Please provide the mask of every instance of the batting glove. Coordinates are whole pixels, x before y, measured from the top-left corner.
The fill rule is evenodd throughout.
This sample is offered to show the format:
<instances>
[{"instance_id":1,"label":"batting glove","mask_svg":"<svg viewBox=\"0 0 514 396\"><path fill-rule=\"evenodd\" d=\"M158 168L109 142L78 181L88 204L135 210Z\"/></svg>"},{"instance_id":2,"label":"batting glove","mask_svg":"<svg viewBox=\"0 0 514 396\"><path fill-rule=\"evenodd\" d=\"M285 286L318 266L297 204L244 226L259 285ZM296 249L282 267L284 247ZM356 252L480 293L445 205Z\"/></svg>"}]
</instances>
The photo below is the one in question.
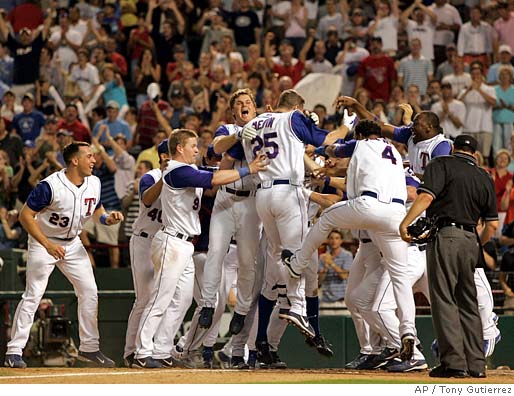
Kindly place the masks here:
<instances>
[{"instance_id":1,"label":"batting glove","mask_svg":"<svg viewBox=\"0 0 514 396\"><path fill-rule=\"evenodd\" d=\"M250 140L254 139L257 135L258 134L256 129L252 126L251 125L247 125L240 130L238 131L237 136L238 140Z\"/></svg>"},{"instance_id":2,"label":"batting glove","mask_svg":"<svg viewBox=\"0 0 514 396\"><path fill-rule=\"evenodd\" d=\"M343 114L343 124L347 127L349 131L352 131L358 121L356 113L354 113L350 116L347 109L345 107Z\"/></svg>"},{"instance_id":3,"label":"batting glove","mask_svg":"<svg viewBox=\"0 0 514 396\"><path fill-rule=\"evenodd\" d=\"M319 116L314 112L310 112L308 116L309 119L317 126L319 126L320 120L319 121Z\"/></svg>"}]
</instances>

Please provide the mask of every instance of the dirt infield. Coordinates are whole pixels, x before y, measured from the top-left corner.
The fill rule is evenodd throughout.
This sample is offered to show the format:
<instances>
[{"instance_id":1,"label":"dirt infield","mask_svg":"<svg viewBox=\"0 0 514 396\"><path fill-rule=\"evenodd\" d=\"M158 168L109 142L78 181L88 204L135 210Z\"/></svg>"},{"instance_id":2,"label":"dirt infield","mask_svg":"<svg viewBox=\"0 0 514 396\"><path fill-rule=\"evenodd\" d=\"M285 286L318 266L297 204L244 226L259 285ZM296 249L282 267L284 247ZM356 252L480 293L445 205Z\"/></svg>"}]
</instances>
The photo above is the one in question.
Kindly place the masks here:
<instances>
[{"instance_id":1,"label":"dirt infield","mask_svg":"<svg viewBox=\"0 0 514 396\"><path fill-rule=\"evenodd\" d=\"M488 378L478 380L469 378L463 380L430 378L427 371L416 373L394 374L378 371L356 371L339 369L307 370L196 370L178 368L158 370L126 369L122 368L110 369L86 368L30 368L23 370L0 368L0 385L5 384L285 384L317 383L322 384L378 384L457 383L498 384L514 384L514 371L508 370L491 370L487 372Z\"/></svg>"}]
</instances>

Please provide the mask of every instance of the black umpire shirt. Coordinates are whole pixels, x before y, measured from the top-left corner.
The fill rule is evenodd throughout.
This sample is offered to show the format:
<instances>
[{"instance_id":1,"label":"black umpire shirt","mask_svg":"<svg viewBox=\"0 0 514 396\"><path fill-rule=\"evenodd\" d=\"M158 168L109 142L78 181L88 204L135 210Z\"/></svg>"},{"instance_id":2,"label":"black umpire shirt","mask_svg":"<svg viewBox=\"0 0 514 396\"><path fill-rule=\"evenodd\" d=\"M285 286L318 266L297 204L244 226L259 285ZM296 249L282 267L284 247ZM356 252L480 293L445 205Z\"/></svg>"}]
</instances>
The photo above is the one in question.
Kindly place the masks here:
<instances>
[{"instance_id":1,"label":"black umpire shirt","mask_svg":"<svg viewBox=\"0 0 514 396\"><path fill-rule=\"evenodd\" d=\"M440 219L438 222L451 222L461 225L475 227L481 217L486 221L493 221L498 220L495 189L493 181L489 174L483 169L477 165L476 160L472 155L461 152L457 152L450 156L443 156L432 159L427 166L421 183L418 189L418 193L424 192L433 196L434 200L426 211L427 217Z\"/></svg>"}]
</instances>

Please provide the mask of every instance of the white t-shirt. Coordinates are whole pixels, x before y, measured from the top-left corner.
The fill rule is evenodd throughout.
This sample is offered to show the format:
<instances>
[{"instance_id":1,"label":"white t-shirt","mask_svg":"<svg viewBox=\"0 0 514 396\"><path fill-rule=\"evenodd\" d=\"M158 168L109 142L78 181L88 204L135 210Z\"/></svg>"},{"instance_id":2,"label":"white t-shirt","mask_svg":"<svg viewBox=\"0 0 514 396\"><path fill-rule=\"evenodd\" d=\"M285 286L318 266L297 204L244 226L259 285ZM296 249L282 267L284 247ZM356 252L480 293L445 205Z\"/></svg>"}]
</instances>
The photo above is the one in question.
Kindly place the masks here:
<instances>
[{"instance_id":1,"label":"white t-shirt","mask_svg":"<svg viewBox=\"0 0 514 396\"><path fill-rule=\"evenodd\" d=\"M98 69L93 65L88 62L83 70L79 65L72 66L70 77L70 80L77 83L82 92L85 96L89 96L92 92L95 87L100 84Z\"/></svg>"},{"instance_id":2,"label":"white t-shirt","mask_svg":"<svg viewBox=\"0 0 514 396\"><path fill-rule=\"evenodd\" d=\"M452 92L455 97L463 90L471 85L471 78L469 73L464 73L458 76L452 73L442 78L442 83L450 83L452 87Z\"/></svg>"},{"instance_id":3,"label":"white t-shirt","mask_svg":"<svg viewBox=\"0 0 514 396\"><path fill-rule=\"evenodd\" d=\"M448 116L443 119L441 117L442 111L442 100L433 104L430 110L435 113L439 116L440 120L440 125L443 129L445 138L450 138L450 137L454 138L461 134L462 134L462 127L458 128L455 126ZM459 100L454 99L448 106L449 112L451 113L460 120L463 125L465 120L466 114L466 108L463 102Z\"/></svg>"},{"instance_id":4,"label":"white t-shirt","mask_svg":"<svg viewBox=\"0 0 514 396\"><path fill-rule=\"evenodd\" d=\"M493 129L492 112L492 106L486 102L482 95L477 91L473 89L462 99L467 111L463 130L466 132L485 132L492 133ZM480 88L487 94L496 99L496 92L494 87L482 83Z\"/></svg>"},{"instance_id":5,"label":"white t-shirt","mask_svg":"<svg viewBox=\"0 0 514 396\"><path fill-rule=\"evenodd\" d=\"M61 59L61 65L65 70L69 70L70 65L77 62L77 55L75 51L67 45L61 43L61 45L54 53L54 62L57 56ZM69 29L66 34L66 39L73 44L77 46L81 45L82 41L82 36L78 30L74 29ZM56 45L61 41L61 29L59 28L51 34L49 41Z\"/></svg>"},{"instance_id":6,"label":"white t-shirt","mask_svg":"<svg viewBox=\"0 0 514 396\"><path fill-rule=\"evenodd\" d=\"M455 24L462 25L462 20L458 11L453 5L447 3L441 7L437 7L435 3L431 7L432 11L436 14L437 18L437 23L440 24L442 23L447 25L451 25ZM445 46L454 41L454 34L452 30L447 29L445 30L436 30L434 36L434 45L443 45Z\"/></svg>"},{"instance_id":7,"label":"white t-shirt","mask_svg":"<svg viewBox=\"0 0 514 396\"><path fill-rule=\"evenodd\" d=\"M426 18L420 26L417 22L409 19L407 24L406 29L408 36L409 42L414 38L420 39L422 45L421 50L422 55L427 59L432 60L434 59L434 42L435 26L429 18Z\"/></svg>"},{"instance_id":8,"label":"white t-shirt","mask_svg":"<svg viewBox=\"0 0 514 396\"><path fill-rule=\"evenodd\" d=\"M347 73L348 67L357 64L369 55L369 52L365 48L356 47L354 52L346 52L343 62L341 70L341 75L343 79L341 90L341 94L347 96L352 96L354 89L357 75L350 77ZM341 52L337 55L339 56Z\"/></svg>"},{"instance_id":9,"label":"white t-shirt","mask_svg":"<svg viewBox=\"0 0 514 396\"><path fill-rule=\"evenodd\" d=\"M383 46L382 47L384 52L393 51L397 51L398 18L393 15L390 15L384 18L383 18L378 21L378 25L374 32L373 37L381 37ZM377 22L372 20L369 24L369 28Z\"/></svg>"}]
</instances>

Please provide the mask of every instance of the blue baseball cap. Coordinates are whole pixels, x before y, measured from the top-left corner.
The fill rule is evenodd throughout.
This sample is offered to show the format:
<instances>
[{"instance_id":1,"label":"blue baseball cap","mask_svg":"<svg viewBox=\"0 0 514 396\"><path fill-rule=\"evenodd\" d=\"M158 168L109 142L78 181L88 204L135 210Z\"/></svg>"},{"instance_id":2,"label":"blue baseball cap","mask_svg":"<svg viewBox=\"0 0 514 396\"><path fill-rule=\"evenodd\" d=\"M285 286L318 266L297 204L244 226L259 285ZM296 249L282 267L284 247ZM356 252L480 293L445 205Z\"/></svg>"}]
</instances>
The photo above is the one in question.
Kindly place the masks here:
<instances>
[{"instance_id":1,"label":"blue baseball cap","mask_svg":"<svg viewBox=\"0 0 514 396\"><path fill-rule=\"evenodd\" d=\"M168 143L168 139L166 139L159 143L158 148L158 154L169 154Z\"/></svg>"}]
</instances>

